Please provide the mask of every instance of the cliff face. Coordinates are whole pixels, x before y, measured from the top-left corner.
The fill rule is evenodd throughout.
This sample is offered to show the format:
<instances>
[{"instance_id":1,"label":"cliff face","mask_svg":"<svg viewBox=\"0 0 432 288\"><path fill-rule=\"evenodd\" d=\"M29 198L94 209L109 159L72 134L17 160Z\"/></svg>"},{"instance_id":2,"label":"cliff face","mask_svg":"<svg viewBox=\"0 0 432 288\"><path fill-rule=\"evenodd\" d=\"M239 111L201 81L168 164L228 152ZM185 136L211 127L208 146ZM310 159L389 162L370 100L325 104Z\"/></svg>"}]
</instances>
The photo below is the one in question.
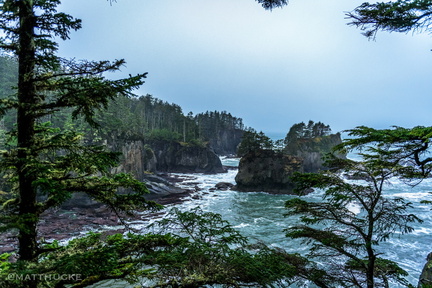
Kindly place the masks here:
<instances>
[{"instance_id":1,"label":"cliff face","mask_svg":"<svg viewBox=\"0 0 432 288\"><path fill-rule=\"evenodd\" d=\"M241 158L239 165L239 171L235 179L237 184L235 189L239 191L261 191L284 194L291 194L294 186L289 177L295 172L303 172L303 160L299 157L284 154L269 150L260 150L251 151Z\"/></svg>"},{"instance_id":2,"label":"cliff face","mask_svg":"<svg viewBox=\"0 0 432 288\"><path fill-rule=\"evenodd\" d=\"M427 260L427 262L424 267L421 274L418 285L418 288L422 288L431 287L432 279L432 253L429 253L426 260Z\"/></svg>"},{"instance_id":3,"label":"cliff face","mask_svg":"<svg viewBox=\"0 0 432 288\"><path fill-rule=\"evenodd\" d=\"M146 177L147 172L167 172L190 173L220 173L225 171L219 158L209 147L205 147L194 145L183 144L173 141L146 141L134 139L132 140L118 140L109 148L113 151L118 151L122 153L120 164L113 172L121 172L130 173L138 179L142 179Z\"/></svg>"},{"instance_id":4,"label":"cliff face","mask_svg":"<svg viewBox=\"0 0 432 288\"><path fill-rule=\"evenodd\" d=\"M219 158L209 147L203 147L196 145L191 146L187 145L183 145L177 142L158 141L150 144L150 145L153 150L157 160L156 167L157 171L187 173L221 173L225 171Z\"/></svg>"},{"instance_id":5,"label":"cliff face","mask_svg":"<svg viewBox=\"0 0 432 288\"><path fill-rule=\"evenodd\" d=\"M239 129L235 129L233 130L223 130L219 131L217 135L210 136L209 139L210 145L214 151L218 155L223 155L227 156L232 155L237 155L237 149L242 139L244 131Z\"/></svg>"},{"instance_id":6,"label":"cliff face","mask_svg":"<svg viewBox=\"0 0 432 288\"><path fill-rule=\"evenodd\" d=\"M291 183L290 176L295 172L317 172L326 168L322 159L325 153L331 152L333 147L342 142L339 134L333 134L327 136L299 139L286 147L283 152L276 152L272 150L267 150L257 149L249 152L241 158L238 173L236 177L237 186L237 190L242 191L260 191L291 194L295 184ZM345 157L345 155L337 155L340 157Z\"/></svg>"},{"instance_id":7,"label":"cliff face","mask_svg":"<svg viewBox=\"0 0 432 288\"><path fill-rule=\"evenodd\" d=\"M333 147L343 142L342 141L339 133L326 136L311 138L307 138L299 139L295 142L290 144L284 149L284 153L300 157L303 159L303 166L304 172L308 173L310 172L312 173L317 172L320 170L324 170L327 168L323 165L324 161L323 162L322 158L325 153L331 152ZM345 157L345 155L340 154L339 157Z\"/></svg>"},{"instance_id":8,"label":"cliff face","mask_svg":"<svg viewBox=\"0 0 432 288\"><path fill-rule=\"evenodd\" d=\"M144 178L145 172L156 172L157 168L157 160L155 155L152 149L141 140L122 140L117 143L115 147L111 147L112 150L121 152L122 154L121 160L119 166L115 168L113 172L118 173L123 172L132 174L136 178L140 180Z\"/></svg>"},{"instance_id":9,"label":"cliff face","mask_svg":"<svg viewBox=\"0 0 432 288\"><path fill-rule=\"evenodd\" d=\"M225 171L219 158L210 148L197 146L184 146L177 142L165 141L146 143L142 140L138 139L117 139L108 145L110 151L117 151L122 153L119 166L112 169L112 173L130 173L137 179L144 182L151 193L147 199L163 203L166 199L175 198L182 194L188 192L175 186L162 178L155 175L159 172L202 173L220 173ZM85 193L75 193L72 198L63 204L62 208L99 206L99 204L91 199Z\"/></svg>"}]
</instances>

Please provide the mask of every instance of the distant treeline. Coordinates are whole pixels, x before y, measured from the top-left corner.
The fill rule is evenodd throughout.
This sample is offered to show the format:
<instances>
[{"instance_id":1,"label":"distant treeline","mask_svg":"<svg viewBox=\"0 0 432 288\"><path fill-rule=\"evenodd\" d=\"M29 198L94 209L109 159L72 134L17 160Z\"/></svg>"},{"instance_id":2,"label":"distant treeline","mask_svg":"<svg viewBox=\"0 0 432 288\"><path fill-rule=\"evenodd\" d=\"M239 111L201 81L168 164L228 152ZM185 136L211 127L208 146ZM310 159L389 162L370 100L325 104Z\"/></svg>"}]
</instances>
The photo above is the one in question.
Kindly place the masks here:
<instances>
[{"instance_id":1,"label":"distant treeline","mask_svg":"<svg viewBox=\"0 0 432 288\"><path fill-rule=\"evenodd\" d=\"M220 135L222 131L245 130L242 118L235 117L225 111L220 112L216 111L201 113L194 116L190 111L186 116L179 105L166 102L150 95L132 97L119 97L114 101L110 102L106 110L102 109L95 117L95 121L100 127L91 127L82 119L72 119L72 111L65 109L46 117L41 118L41 122L51 122L53 126L63 129L71 129L84 133L86 141L93 142L99 142L104 140L113 141L120 138L125 139L131 139L164 140L186 142L204 142L212 140L215 135ZM2 99L9 97L16 97L14 88L17 84L17 64L14 58L4 55L0 55L0 95ZM0 118L0 130L4 132L13 129L13 125L16 121L15 113L11 112Z\"/></svg>"}]
</instances>

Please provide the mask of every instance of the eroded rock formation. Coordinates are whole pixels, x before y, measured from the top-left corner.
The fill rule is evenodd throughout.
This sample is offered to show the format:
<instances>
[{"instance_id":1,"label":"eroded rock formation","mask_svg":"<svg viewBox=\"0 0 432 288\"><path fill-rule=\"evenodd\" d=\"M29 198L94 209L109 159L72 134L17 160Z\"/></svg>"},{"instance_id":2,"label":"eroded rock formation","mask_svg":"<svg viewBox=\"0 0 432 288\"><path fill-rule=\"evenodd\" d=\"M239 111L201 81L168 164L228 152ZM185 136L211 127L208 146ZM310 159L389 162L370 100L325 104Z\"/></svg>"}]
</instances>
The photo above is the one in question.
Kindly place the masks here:
<instances>
[{"instance_id":1,"label":"eroded rock formation","mask_svg":"<svg viewBox=\"0 0 432 288\"><path fill-rule=\"evenodd\" d=\"M239 164L239 171L235 179L237 184L235 189L239 191L262 191L274 193L287 194L292 193L294 186L289 177L295 172L303 172L303 162L302 158L273 151L273 150L260 150L251 151L242 158Z\"/></svg>"}]
</instances>

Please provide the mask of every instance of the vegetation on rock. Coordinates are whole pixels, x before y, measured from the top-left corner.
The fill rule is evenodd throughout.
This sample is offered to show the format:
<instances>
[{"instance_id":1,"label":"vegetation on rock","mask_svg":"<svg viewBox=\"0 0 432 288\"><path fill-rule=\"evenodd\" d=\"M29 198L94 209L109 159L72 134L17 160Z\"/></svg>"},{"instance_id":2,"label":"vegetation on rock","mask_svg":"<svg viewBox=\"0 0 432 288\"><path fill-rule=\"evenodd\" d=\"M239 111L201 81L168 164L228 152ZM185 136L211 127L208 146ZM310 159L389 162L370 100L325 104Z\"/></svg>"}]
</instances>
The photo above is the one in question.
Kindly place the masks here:
<instances>
[{"instance_id":1,"label":"vegetation on rock","mask_svg":"<svg viewBox=\"0 0 432 288\"><path fill-rule=\"evenodd\" d=\"M358 127L347 132L355 138L345 140L337 149L361 151L362 161L356 161L332 157L329 161L330 170L314 173L299 174L294 177L298 190L314 187L324 190L322 202L310 202L300 199L293 199L286 202L289 215L299 215L302 224L287 228L287 237L299 238L311 244L310 257L319 260L327 258L326 273L338 279L338 285L345 287L389 287L395 283L409 285L404 278L407 274L395 263L387 259L381 258L377 244L387 240L396 233L410 233L413 229L411 225L416 222L421 222L417 216L406 212L412 204L402 198L392 198L385 195L388 180L394 177L400 178L410 183L418 184L421 180L430 175L432 159L427 155L432 133L430 127L416 127L409 129L399 127L379 130L366 127ZM337 256L335 261L328 261L330 257ZM353 207L357 207L354 212Z\"/></svg>"},{"instance_id":2,"label":"vegetation on rock","mask_svg":"<svg viewBox=\"0 0 432 288\"><path fill-rule=\"evenodd\" d=\"M0 255L0 286L5 287L84 287L108 279L125 279L134 283L143 277L157 280L156 286L168 286L176 282L196 287L217 283L235 287L257 284L265 286L294 277L296 267L302 268L302 273L318 270L300 257L260 245L247 249L243 238L216 215L202 215L197 211L187 214L178 213L176 221L183 221L182 217L196 217L196 231L182 230L183 235L160 234L104 236L92 233L86 237L74 239L64 246L56 242L48 243L36 232L40 215L49 209L57 207L77 193L84 192L94 199L107 205L118 214L129 213L144 209L157 209L161 207L145 198L148 191L142 183L127 174L111 174L120 154L107 151L105 147L95 145L102 142L104 133L109 134L97 125L103 122L116 129L121 122L133 123L135 104L142 104L155 109L147 112L145 107L137 113L148 112L142 118L157 137L180 135L184 141L193 134L196 125L191 117L171 118L182 113L179 108L147 97L134 99L131 91L143 83L146 73L119 80L107 80L102 73L117 70L124 64L123 60L97 62L68 60L56 56L57 44L54 39L69 39L69 31L81 29L81 21L57 10L60 0L6 0L0 2L0 28L4 32L0 39L1 48L14 55L2 57L2 61L12 66L17 60L18 72L8 68L11 73L2 71L12 81L2 81L0 105L2 120L2 131L7 137L1 146L0 170L10 189L1 192L0 231L16 231L18 240L18 255L4 254ZM135 123L129 127L121 126L117 135L147 134L146 127ZM130 108L103 115L100 110L112 108L113 102ZM258 1L268 10L281 5L286 1ZM185 249L193 253L197 262L182 260ZM125 193L117 193L120 187L131 188ZM10 87L17 77L16 91ZM187 267L191 273L178 274ZM242 250L229 245L242 245Z\"/></svg>"},{"instance_id":3,"label":"vegetation on rock","mask_svg":"<svg viewBox=\"0 0 432 288\"><path fill-rule=\"evenodd\" d=\"M238 152L238 156L242 157L243 156L250 152L262 149L263 150L271 150L273 147L273 141L261 131L261 132L257 133L254 129L249 129L243 134L241 143L239 145Z\"/></svg>"},{"instance_id":4,"label":"vegetation on rock","mask_svg":"<svg viewBox=\"0 0 432 288\"><path fill-rule=\"evenodd\" d=\"M273 141L262 132L258 133L252 130L246 131L243 136L242 141L239 147L239 155L242 157L240 161L238 173L236 177L237 189L244 191L263 191L289 194L293 192L294 184L291 179L293 172L316 172L327 168L324 164L323 157L328 153L332 153L335 146L341 143L340 134L330 134L331 130L329 126L320 122L316 123L310 120L307 125L303 123L294 124L289 131L284 141L281 140ZM338 157L344 157L344 153L339 153Z\"/></svg>"}]
</instances>

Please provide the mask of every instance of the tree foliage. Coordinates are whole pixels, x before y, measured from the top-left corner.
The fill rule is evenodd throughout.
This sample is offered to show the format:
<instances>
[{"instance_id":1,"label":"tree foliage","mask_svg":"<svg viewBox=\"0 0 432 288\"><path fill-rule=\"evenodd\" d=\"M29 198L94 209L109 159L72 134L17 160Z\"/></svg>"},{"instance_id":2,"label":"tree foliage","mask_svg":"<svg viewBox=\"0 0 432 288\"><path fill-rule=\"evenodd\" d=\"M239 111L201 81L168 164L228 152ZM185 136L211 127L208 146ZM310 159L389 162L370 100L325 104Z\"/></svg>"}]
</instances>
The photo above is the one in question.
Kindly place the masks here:
<instances>
[{"instance_id":1,"label":"tree foliage","mask_svg":"<svg viewBox=\"0 0 432 288\"><path fill-rule=\"evenodd\" d=\"M392 168L394 175L402 179L416 183L429 176L432 170L432 157L430 157L430 144L432 137L432 127L417 126L412 128L406 128L395 126L391 129L376 129L364 126L361 126L347 131L349 136L353 136L353 139L348 139L335 149L344 149L350 151L359 150L361 156L367 161L381 165L385 165Z\"/></svg>"},{"instance_id":2,"label":"tree foliage","mask_svg":"<svg viewBox=\"0 0 432 288\"><path fill-rule=\"evenodd\" d=\"M0 99L0 116L11 110L16 110L16 127L8 132L7 150L2 150L0 161L0 169L9 182L11 189L1 196L0 227L1 232L12 229L18 231L19 263L31 262L36 266L44 250L37 236L37 227L40 215L45 211L62 203L76 192L85 192L92 198L107 205L117 213L158 207L155 203L146 201L145 196L148 191L142 183L125 174L111 175L110 168L115 165L119 154L105 151L104 147L84 145L81 134L71 130L61 130L44 121L48 117L64 109L70 112L73 119L83 118L89 125L96 126L94 118L96 111L107 107L109 101L120 95L131 95L131 91L141 85L147 74L141 74L124 79L110 80L103 76L104 72L116 71L124 64L124 60L108 61L79 61L62 59L55 54L57 47L56 39L68 39L70 31L81 28L81 21L57 10L60 0L23 0L17 1L7 0L0 2L0 28L3 32L0 42L1 48L16 56L18 64L18 80L16 94L9 97ZM25 287L37 287L39 281L23 281ZM119 187L130 188L130 192L122 194L116 193Z\"/></svg>"},{"instance_id":3,"label":"tree foliage","mask_svg":"<svg viewBox=\"0 0 432 288\"><path fill-rule=\"evenodd\" d=\"M432 158L428 157L428 146L432 135L430 127L416 127L409 129L398 127L379 130L363 126L347 131L352 138L346 140L335 149L361 152L362 161L336 158L330 158L327 163L331 169L320 173L299 174L294 179L299 191L311 187L322 189L324 194L321 202L309 202L298 198L287 201L286 206L289 210L289 215L299 215L302 224L287 228L287 236L300 239L312 245L310 256L319 259L329 259L334 256L335 261L330 261L326 266L325 271L339 280L341 286L352 287L375 287L380 285L386 287L397 282L408 285L404 279L406 273L394 262L381 258L377 246L380 242L388 240L394 233L408 233L412 231L412 223L421 222L419 218L407 212L412 204L401 198L392 198L385 195L386 185L391 178L398 177L414 185L430 175L430 164ZM357 207L358 211L353 211L353 207Z\"/></svg>"},{"instance_id":4,"label":"tree foliage","mask_svg":"<svg viewBox=\"0 0 432 288\"><path fill-rule=\"evenodd\" d=\"M430 32L431 22L432 2L428 0L399 0L396 1L371 3L366 2L356 8L354 11L347 14L348 18L352 21L348 24L358 27L364 31L364 35L370 38L375 37L376 33L380 30L391 32L407 32L413 30Z\"/></svg>"},{"instance_id":5,"label":"tree foliage","mask_svg":"<svg viewBox=\"0 0 432 288\"><path fill-rule=\"evenodd\" d=\"M268 9L266 10L271 10L275 8L281 8L289 3L288 2L287 0L255 0L263 6L263 8Z\"/></svg>"},{"instance_id":6,"label":"tree foliage","mask_svg":"<svg viewBox=\"0 0 432 288\"><path fill-rule=\"evenodd\" d=\"M250 151L252 151L260 149L272 149L273 147L273 141L261 131L259 133L252 129L248 129L243 135L242 140L239 146L238 150L238 154L239 156L243 156L249 152Z\"/></svg>"},{"instance_id":7,"label":"tree foliage","mask_svg":"<svg viewBox=\"0 0 432 288\"><path fill-rule=\"evenodd\" d=\"M340 141L340 134L331 134L330 126L320 122L316 123L310 119L307 125L303 122L295 124L291 127L284 140L285 147L284 148L284 152L288 154L300 156L304 153L313 152L318 152L323 154L331 152L332 147Z\"/></svg>"},{"instance_id":8,"label":"tree foliage","mask_svg":"<svg viewBox=\"0 0 432 288\"><path fill-rule=\"evenodd\" d=\"M219 135L222 131L233 130L245 130L245 127L241 118L236 117L225 111L220 112L216 111L206 111L205 113L201 113L197 114L194 118L196 122L199 127L200 138L208 140L214 137L214 135Z\"/></svg>"},{"instance_id":9,"label":"tree foliage","mask_svg":"<svg viewBox=\"0 0 432 288\"><path fill-rule=\"evenodd\" d=\"M291 127L284 141L287 146L291 143L296 142L300 139L307 139L321 137L329 135L331 132L330 126L320 122L316 123L310 119L307 125L303 122L295 124Z\"/></svg>"},{"instance_id":10,"label":"tree foliage","mask_svg":"<svg viewBox=\"0 0 432 288\"><path fill-rule=\"evenodd\" d=\"M134 234L123 235L119 234L108 236L97 233L91 233L85 237L72 240L64 247L55 242L45 245L45 250L38 265L20 262L12 263L5 261L9 254L0 260L0 276L19 275L23 278L37 274L42 279L41 284L45 287L69 287L73 288L84 287L106 280L122 279L123 283L127 281L132 284L145 283L145 287L206 287L219 284L225 287L271 287L287 285L304 279L306 275L315 279L316 283L327 283L330 279L312 263L296 254L289 254L282 249L272 248L260 243L252 244L228 223L222 219L220 215L196 208L185 212L174 209L165 217L152 225L155 232L140 235ZM20 281L16 281L17 277L0 277L0 287L21 287ZM76 275L65 279L60 279L49 275Z\"/></svg>"}]
</instances>

